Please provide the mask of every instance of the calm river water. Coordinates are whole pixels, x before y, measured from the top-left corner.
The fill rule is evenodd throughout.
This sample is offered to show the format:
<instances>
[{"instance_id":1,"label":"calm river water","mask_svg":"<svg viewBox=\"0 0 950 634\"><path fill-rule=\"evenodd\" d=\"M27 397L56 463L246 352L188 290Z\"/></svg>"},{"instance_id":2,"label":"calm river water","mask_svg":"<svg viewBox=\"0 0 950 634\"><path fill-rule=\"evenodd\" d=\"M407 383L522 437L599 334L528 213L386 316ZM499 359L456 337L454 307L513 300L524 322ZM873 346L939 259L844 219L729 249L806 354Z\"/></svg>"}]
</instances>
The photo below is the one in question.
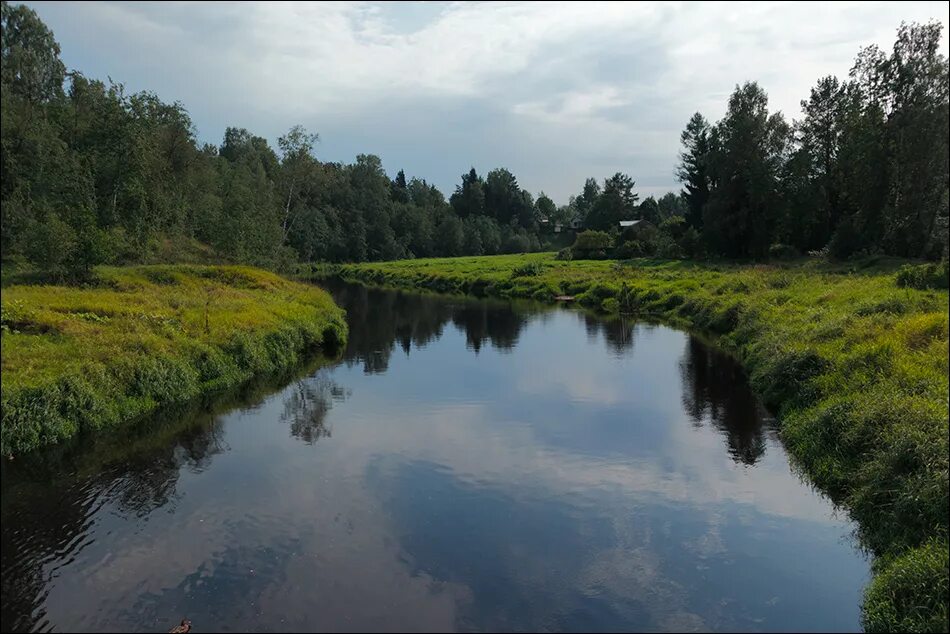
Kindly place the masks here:
<instances>
[{"instance_id":1,"label":"calm river water","mask_svg":"<svg viewBox=\"0 0 950 634\"><path fill-rule=\"evenodd\" d=\"M164 412L147 428L89 440L65 452L4 463L2 481L2 630L165 631L185 616L201 631L559 630L563 631L858 630L861 590L868 578L868 562L853 542L851 523L794 472L770 418L751 392L738 365L688 333L642 322L603 319L563 308L417 295L333 284L331 289L348 312L352 332L341 362L320 362L215 398Z\"/></svg>"}]
</instances>

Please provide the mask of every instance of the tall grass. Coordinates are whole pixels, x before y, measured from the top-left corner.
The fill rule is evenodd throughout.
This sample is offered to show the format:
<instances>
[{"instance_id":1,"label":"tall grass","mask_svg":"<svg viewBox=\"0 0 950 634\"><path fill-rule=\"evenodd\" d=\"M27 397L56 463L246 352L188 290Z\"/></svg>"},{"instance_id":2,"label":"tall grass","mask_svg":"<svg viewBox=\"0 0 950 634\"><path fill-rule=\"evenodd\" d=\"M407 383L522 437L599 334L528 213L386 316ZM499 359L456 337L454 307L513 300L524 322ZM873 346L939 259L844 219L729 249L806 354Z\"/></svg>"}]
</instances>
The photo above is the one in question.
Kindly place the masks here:
<instances>
[{"instance_id":1,"label":"tall grass","mask_svg":"<svg viewBox=\"0 0 950 634\"><path fill-rule=\"evenodd\" d=\"M83 431L109 427L141 416L166 403L180 401L295 364L306 350L319 346L332 347L345 340L347 330L343 312L324 291L253 268L233 266L146 266L97 269L95 283L82 287L39 285L8 286L2 292L2 360L2 426L0 430L0 448L6 456L65 441Z\"/></svg>"},{"instance_id":2,"label":"tall grass","mask_svg":"<svg viewBox=\"0 0 950 634\"><path fill-rule=\"evenodd\" d=\"M718 335L720 343L737 354L748 370L754 387L779 414L784 442L802 469L858 522L862 543L878 557L864 603L864 625L870 631L947 629L948 467L948 291L940 268L899 268L901 262L885 261L840 265L807 260L775 266L689 263L682 261L560 261L551 254L413 260L342 266L340 272L345 278L366 283L452 292L552 300L556 295L574 295L581 304L607 311L639 312ZM529 266L538 273L530 276L516 274Z\"/></svg>"}]
</instances>

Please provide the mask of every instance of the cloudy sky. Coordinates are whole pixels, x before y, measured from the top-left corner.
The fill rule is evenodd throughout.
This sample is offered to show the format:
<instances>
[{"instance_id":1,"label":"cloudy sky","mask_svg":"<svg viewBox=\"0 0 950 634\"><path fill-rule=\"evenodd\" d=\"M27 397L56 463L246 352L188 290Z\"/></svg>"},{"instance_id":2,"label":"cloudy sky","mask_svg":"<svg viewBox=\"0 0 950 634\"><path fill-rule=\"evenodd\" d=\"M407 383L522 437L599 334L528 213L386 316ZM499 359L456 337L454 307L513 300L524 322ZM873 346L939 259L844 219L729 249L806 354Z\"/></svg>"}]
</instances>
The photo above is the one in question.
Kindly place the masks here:
<instances>
[{"instance_id":1,"label":"cloudy sky","mask_svg":"<svg viewBox=\"0 0 950 634\"><path fill-rule=\"evenodd\" d=\"M799 102L820 75L845 75L860 47L874 43L889 50L900 21L948 20L948 2L943 2L673 3L277 3L81 3L29 2L58 37L66 64L90 76L123 82L129 90L153 89L165 100L185 103L203 141L219 143L226 126L242 126L273 141L290 126L299 122L322 136L316 152L324 160L351 161L357 153L378 153L391 175L401 167L451 193L461 173L474 165L481 174L498 165L510 168L533 194L543 189L560 204L581 188L584 178L624 171L635 177L641 196L678 188L673 175L681 129L695 110L714 120L722 116L726 98L738 81L757 80L769 91L771 107L798 118Z\"/></svg>"}]
</instances>

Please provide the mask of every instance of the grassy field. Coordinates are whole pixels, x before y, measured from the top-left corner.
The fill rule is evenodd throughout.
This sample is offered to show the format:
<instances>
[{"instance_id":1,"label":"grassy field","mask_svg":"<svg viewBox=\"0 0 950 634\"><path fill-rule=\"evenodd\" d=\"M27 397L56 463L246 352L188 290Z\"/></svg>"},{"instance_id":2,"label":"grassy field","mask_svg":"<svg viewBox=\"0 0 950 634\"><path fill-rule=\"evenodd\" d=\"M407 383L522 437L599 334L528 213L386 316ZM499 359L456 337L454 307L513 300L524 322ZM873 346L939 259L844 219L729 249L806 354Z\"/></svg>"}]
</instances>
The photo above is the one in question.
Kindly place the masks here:
<instances>
[{"instance_id":1,"label":"grassy field","mask_svg":"<svg viewBox=\"0 0 950 634\"><path fill-rule=\"evenodd\" d=\"M295 364L306 351L320 346L332 347L345 340L347 330L344 315L325 291L252 268L233 266L146 266L96 269L94 282L85 286L9 285L2 290L2 422L0 442L5 457L61 442L87 430L105 428L143 416L163 404L181 401Z\"/></svg>"},{"instance_id":2,"label":"grassy field","mask_svg":"<svg viewBox=\"0 0 950 634\"><path fill-rule=\"evenodd\" d=\"M742 360L758 393L779 413L785 443L811 481L848 509L858 523L861 542L876 555L875 576L864 598L864 626L870 631L948 631L948 297L945 267L899 269L902 263L880 259L839 266L816 260L770 266L690 263L682 261L557 261L552 253L524 255L412 260L340 266L337 270L344 278L365 283L448 292L553 300L558 295L574 295L579 303L605 311L649 314L718 336L719 342Z\"/></svg>"}]
</instances>

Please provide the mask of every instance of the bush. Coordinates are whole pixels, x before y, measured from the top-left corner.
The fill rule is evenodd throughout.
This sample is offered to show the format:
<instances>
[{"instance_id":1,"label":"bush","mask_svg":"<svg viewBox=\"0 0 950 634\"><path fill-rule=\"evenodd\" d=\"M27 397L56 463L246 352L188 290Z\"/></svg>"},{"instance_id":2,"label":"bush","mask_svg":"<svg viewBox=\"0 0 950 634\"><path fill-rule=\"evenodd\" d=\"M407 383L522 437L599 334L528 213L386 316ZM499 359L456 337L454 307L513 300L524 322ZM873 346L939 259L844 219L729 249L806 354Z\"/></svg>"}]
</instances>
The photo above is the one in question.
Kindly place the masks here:
<instances>
[{"instance_id":1,"label":"bush","mask_svg":"<svg viewBox=\"0 0 950 634\"><path fill-rule=\"evenodd\" d=\"M614 257L618 259L628 259L632 258L645 257L652 254L652 252L648 250L647 245L638 240L625 241L621 246L614 250Z\"/></svg>"},{"instance_id":2,"label":"bush","mask_svg":"<svg viewBox=\"0 0 950 634\"><path fill-rule=\"evenodd\" d=\"M656 239L655 252L657 257L669 259L681 259L684 255L682 249L672 236L665 233L660 233Z\"/></svg>"},{"instance_id":3,"label":"bush","mask_svg":"<svg viewBox=\"0 0 950 634\"><path fill-rule=\"evenodd\" d=\"M557 254L555 259L563 261L569 261L573 259L573 251L571 247L566 247L559 250Z\"/></svg>"},{"instance_id":4,"label":"bush","mask_svg":"<svg viewBox=\"0 0 950 634\"><path fill-rule=\"evenodd\" d=\"M905 265L897 272L896 282L899 287L921 289L947 289L950 284L950 269L948 269L948 260L938 264L914 265Z\"/></svg>"},{"instance_id":5,"label":"bush","mask_svg":"<svg viewBox=\"0 0 950 634\"><path fill-rule=\"evenodd\" d=\"M511 277L515 277L536 276L542 274L544 266L537 262L531 262L518 266L512 270Z\"/></svg>"},{"instance_id":6,"label":"bush","mask_svg":"<svg viewBox=\"0 0 950 634\"><path fill-rule=\"evenodd\" d=\"M76 251L77 239L75 231L56 214L50 213L44 219L34 221L30 226L26 234L26 254L31 262L57 279L63 279L69 271L70 260Z\"/></svg>"},{"instance_id":7,"label":"bush","mask_svg":"<svg viewBox=\"0 0 950 634\"><path fill-rule=\"evenodd\" d=\"M588 230L578 234L572 247L573 257L580 259L602 259L607 257L607 252L610 248L611 244L611 240L610 235L602 231Z\"/></svg>"}]
</instances>

